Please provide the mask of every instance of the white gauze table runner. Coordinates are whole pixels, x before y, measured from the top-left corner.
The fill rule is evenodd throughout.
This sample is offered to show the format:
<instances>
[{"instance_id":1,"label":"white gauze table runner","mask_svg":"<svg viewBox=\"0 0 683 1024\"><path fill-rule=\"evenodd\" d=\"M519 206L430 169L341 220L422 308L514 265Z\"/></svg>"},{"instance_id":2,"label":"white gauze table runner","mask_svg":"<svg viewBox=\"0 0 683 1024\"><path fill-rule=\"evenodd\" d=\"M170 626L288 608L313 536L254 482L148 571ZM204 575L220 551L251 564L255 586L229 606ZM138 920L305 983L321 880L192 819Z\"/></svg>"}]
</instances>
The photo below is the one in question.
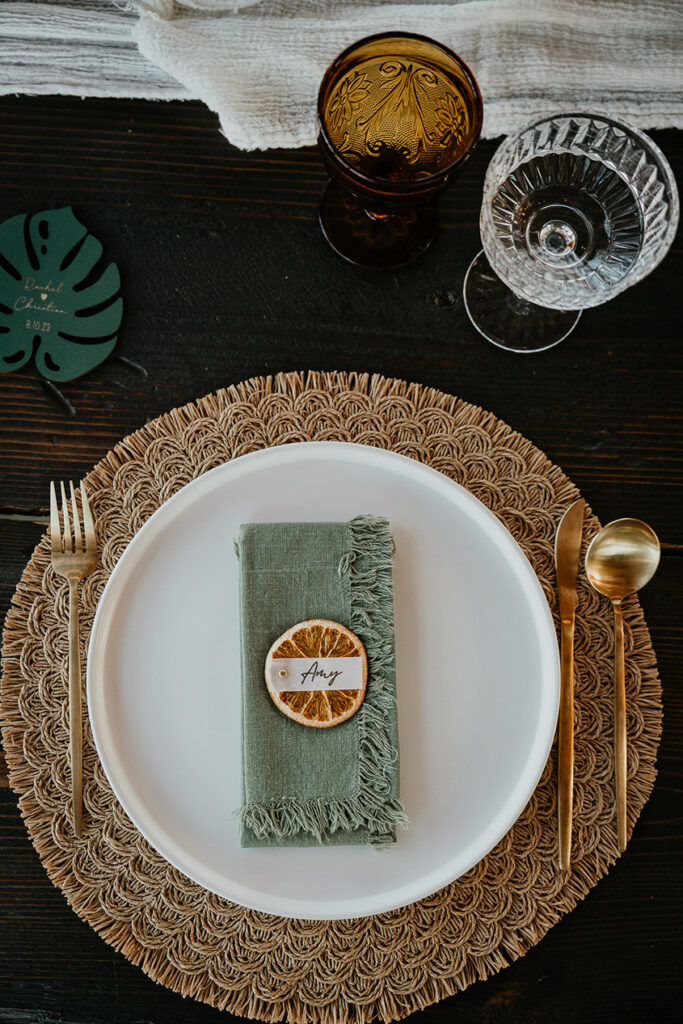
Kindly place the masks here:
<instances>
[{"instance_id":1,"label":"white gauze table runner","mask_svg":"<svg viewBox=\"0 0 683 1024\"><path fill-rule=\"evenodd\" d=\"M303 146L315 142L315 100L324 70L337 53L358 38L381 31L404 30L429 35L453 48L471 67L480 85L485 105L484 137L493 137L514 131L536 116L560 109L596 109L623 117L643 128L683 127L683 5L680 0L456 0L450 2L363 0L85 0L44 3L6 0L0 6L0 91L201 99L218 114L226 138L242 149Z\"/></svg>"}]
</instances>

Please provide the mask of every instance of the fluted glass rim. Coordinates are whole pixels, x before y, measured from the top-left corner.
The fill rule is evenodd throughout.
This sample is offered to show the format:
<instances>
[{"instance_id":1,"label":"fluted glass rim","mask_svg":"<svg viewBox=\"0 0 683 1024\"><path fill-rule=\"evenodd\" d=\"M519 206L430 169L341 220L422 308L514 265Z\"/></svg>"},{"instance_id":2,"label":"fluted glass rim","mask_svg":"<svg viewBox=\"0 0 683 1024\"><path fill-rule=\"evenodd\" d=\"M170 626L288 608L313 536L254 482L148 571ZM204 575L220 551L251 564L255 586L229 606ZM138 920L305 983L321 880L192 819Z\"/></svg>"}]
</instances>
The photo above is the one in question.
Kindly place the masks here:
<instances>
[{"instance_id":1,"label":"fluted glass rim","mask_svg":"<svg viewBox=\"0 0 683 1024\"><path fill-rule=\"evenodd\" d=\"M513 158L514 149L528 132L546 123L572 119L587 120L614 127L638 142L645 153L651 157L661 175L670 209L667 226L654 252L645 253L643 246L631 270L619 281L611 285L579 307L586 308L604 303L640 281L656 268L670 249L677 232L680 215L680 201L676 180L670 164L661 149L647 133L625 120L597 110L560 110L535 119L504 140L493 155L486 172L480 216L480 233L486 255L495 272L515 294L531 302L552 308L563 309L580 308L575 305L548 302L531 289L525 289L518 259L499 246L494 224L492 199L506 176L526 161ZM581 156L587 155L570 147L547 150L555 154L564 152ZM628 181L620 172L618 167L605 161L628 185ZM539 156L544 150L540 150L532 155Z\"/></svg>"},{"instance_id":2,"label":"fluted glass rim","mask_svg":"<svg viewBox=\"0 0 683 1024\"><path fill-rule=\"evenodd\" d=\"M330 63L324 72L318 92L316 107L316 118L319 140L322 139L328 156L343 169L346 175L365 187L374 188L377 183L376 179L363 173L352 165L342 160L325 126L323 111L323 92L336 65L342 62L357 49L370 43L386 39L403 39L414 40L432 45L453 60L463 72L472 91L475 102L476 116L470 141L467 148L453 163L437 172L421 177L418 183L414 183L414 187L422 191L442 182L470 157L480 138L483 124L484 110L482 97L476 78L467 63L451 48L431 37L418 33L403 31L388 31L369 35L356 40L340 52ZM404 182L395 184L382 179L382 186L389 191L405 192L406 186L412 184Z\"/></svg>"}]
</instances>

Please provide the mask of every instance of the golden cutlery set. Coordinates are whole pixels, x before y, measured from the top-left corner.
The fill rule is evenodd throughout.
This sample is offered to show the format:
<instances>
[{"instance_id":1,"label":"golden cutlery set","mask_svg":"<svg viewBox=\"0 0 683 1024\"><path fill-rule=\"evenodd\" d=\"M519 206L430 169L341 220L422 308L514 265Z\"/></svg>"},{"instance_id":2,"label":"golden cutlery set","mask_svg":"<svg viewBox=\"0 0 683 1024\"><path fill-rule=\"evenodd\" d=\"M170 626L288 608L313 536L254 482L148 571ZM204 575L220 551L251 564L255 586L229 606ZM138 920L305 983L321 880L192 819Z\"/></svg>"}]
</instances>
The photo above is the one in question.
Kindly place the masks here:
<instances>
[{"instance_id":1,"label":"golden cutlery set","mask_svg":"<svg viewBox=\"0 0 683 1024\"><path fill-rule=\"evenodd\" d=\"M612 601L615 618L614 728L615 782L619 850L626 848L627 770L626 710L622 600L648 583L659 564L660 548L658 538L650 527L637 519L619 519L602 528L589 544L585 561L586 576L595 590ZM71 482L68 496L63 482L59 485L61 500L61 522L55 483L50 484L50 528L52 564L54 571L69 581L69 657L68 672L70 755L74 833L79 837L82 831L82 697L78 605L78 589L84 577L94 570L97 558L96 531L85 488L80 482L80 513L75 490ZM558 797L559 867L568 871L571 861L574 760L574 633L578 596L577 587L586 501L579 499L567 509L558 526L555 545L555 564L559 597L561 672L558 736Z\"/></svg>"},{"instance_id":2,"label":"golden cutlery set","mask_svg":"<svg viewBox=\"0 0 683 1024\"><path fill-rule=\"evenodd\" d=\"M639 590L652 578L660 560L660 544L654 531L640 520L627 518L610 522L598 532L589 545L585 561L586 576L595 590L612 601L615 619L614 728L615 784L619 851L626 849L627 815L627 759L624 633L621 607L623 599ZM559 867L564 870L570 869L573 788L574 644L574 625L578 600L577 585L585 506L584 500L580 499L567 509L558 527L555 546L555 561L559 598L561 638L561 682L558 739L558 795Z\"/></svg>"}]
</instances>

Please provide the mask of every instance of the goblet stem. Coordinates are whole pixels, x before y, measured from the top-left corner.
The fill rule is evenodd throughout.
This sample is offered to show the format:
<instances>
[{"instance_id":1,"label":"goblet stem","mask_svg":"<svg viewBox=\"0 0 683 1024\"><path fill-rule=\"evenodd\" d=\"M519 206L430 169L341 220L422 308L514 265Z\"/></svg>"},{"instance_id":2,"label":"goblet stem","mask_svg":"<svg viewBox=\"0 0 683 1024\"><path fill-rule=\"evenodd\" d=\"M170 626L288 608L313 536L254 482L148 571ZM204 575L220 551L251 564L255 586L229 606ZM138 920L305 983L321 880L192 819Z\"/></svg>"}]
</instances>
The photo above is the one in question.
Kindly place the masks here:
<instances>
[{"instance_id":1,"label":"goblet stem","mask_svg":"<svg viewBox=\"0 0 683 1024\"><path fill-rule=\"evenodd\" d=\"M495 273L482 249L469 267L464 284L464 303L471 322L484 338L501 348L521 353L539 352L553 347L569 335L581 316L581 311L556 310L537 305L518 297Z\"/></svg>"},{"instance_id":2,"label":"goblet stem","mask_svg":"<svg viewBox=\"0 0 683 1024\"><path fill-rule=\"evenodd\" d=\"M347 190L330 180L325 190L320 204L320 222L323 234L334 250L349 262L357 266L379 269L392 269L410 264L429 248L436 232L438 218L436 204L409 207L404 204L395 210L381 210L367 208Z\"/></svg>"}]
</instances>

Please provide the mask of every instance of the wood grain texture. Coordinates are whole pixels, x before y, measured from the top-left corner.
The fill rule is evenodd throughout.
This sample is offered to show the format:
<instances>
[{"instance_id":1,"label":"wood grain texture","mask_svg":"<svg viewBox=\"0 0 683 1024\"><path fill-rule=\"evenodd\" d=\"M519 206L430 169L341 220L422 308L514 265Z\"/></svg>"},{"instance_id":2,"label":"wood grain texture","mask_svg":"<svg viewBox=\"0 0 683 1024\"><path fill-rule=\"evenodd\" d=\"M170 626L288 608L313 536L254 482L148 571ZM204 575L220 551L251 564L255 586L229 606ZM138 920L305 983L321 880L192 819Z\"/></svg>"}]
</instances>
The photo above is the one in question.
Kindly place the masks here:
<instances>
[{"instance_id":1,"label":"wood grain texture","mask_svg":"<svg viewBox=\"0 0 683 1024\"><path fill-rule=\"evenodd\" d=\"M30 367L2 379L0 510L18 506L43 509L49 471L69 478L86 470L122 436L165 410L253 374L290 369L361 369L428 383L490 409L527 435L574 479L601 518L652 513L651 490L657 490L655 525L664 540L683 543L678 511L683 477L683 356L678 345L679 319L670 289L683 270L680 243L653 275L608 304L585 313L574 335L559 348L528 358L505 353L484 342L469 323L461 302L463 273L479 247L477 221L484 172L496 143L481 143L460 180L442 201L441 233L431 251L412 268L389 274L364 272L343 263L325 246L317 222L317 202L326 178L316 151L246 154L231 149L217 131L215 118L199 104L5 99L0 104L0 145L3 153L2 216L70 203L121 266L126 307L118 354L144 367L144 373L113 358L82 380L61 387L75 415L56 402ZM680 159L683 149L678 133L665 131L657 136L672 160Z\"/></svg>"},{"instance_id":2,"label":"wood grain texture","mask_svg":"<svg viewBox=\"0 0 683 1024\"><path fill-rule=\"evenodd\" d=\"M317 223L317 202L326 178L315 150L245 154L230 148L217 130L217 120L202 105L6 97L0 100L0 217L69 204L106 246L121 268L126 309L118 355L85 378L61 389L74 414L47 390L32 368L0 378L0 616L6 612L17 580L44 528L28 520L45 514L49 479L80 476L122 436L169 408L249 376L289 369L358 369L420 381L491 409L531 439L569 474L602 520L633 514L650 521L668 547L660 570L642 597L664 684L665 717L658 781L626 854L574 913L563 919L531 953L492 979L414 1016L425 1024L523 1024L647 1022L674 1017L679 1003L682 824L683 689L680 685L683 585L683 416L680 335L681 239L658 271L611 303L584 314L575 334L556 350L525 359L488 346L469 325L460 297L464 272L479 247L477 222L484 172L496 143L481 143L458 185L441 201L442 229L434 248L413 268L382 276L343 265L324 245ZM26 834L0 762L0 1024L200 1024L238 1019L183 999L151 982L76 917L44 872ZM678 171L683 164L683 135L661 131L654 135Z\"/></svg>"}]
</instances>

